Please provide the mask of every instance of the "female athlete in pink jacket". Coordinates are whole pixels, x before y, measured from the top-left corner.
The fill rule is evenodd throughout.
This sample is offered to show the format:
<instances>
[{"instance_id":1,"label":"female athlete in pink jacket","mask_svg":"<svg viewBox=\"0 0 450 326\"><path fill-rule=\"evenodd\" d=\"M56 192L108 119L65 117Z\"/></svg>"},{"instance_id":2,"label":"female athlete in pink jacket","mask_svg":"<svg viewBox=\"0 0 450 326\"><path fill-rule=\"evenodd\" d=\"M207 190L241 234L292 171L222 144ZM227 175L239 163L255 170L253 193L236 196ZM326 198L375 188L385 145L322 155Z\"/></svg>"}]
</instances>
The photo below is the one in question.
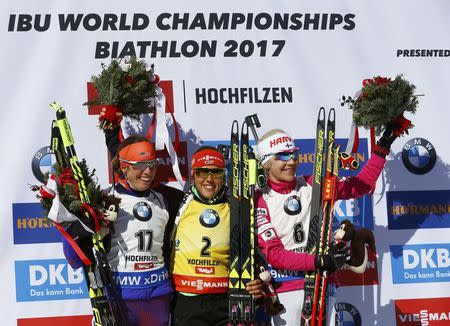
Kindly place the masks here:
<instances>
[{"instance_id":1,"label":"female athlete in pink jacket","mask_svg":"<svg viewBox=\"0 0 450 326\"><path fill-rule=\"evenodd\" d=\"M298 149L290 136L280 129L273 129L264 135L258 143L257 150L258 158L266 173L267 179L267 186L256 193L258 239L258 243L272 268L272 275L282 286L277 289L281 303L286 307L280 314L273 317L273 325L299 325L303 302L304 271L313 271L316 267L331 271L342 266L347 258L346 252L334 249L330 255L318 256L306 253L306 247L309 229L312 190L310 176L296 176L298 164ZM386 153L382 148L378 148L358 175L337 183L336 199L347 199L359 197L368 193L373 189L386 161L384 157ZM388 148L394 139L389 139ZM328 296L333 297L333 292Z\"/></svg>"}]
</instances>

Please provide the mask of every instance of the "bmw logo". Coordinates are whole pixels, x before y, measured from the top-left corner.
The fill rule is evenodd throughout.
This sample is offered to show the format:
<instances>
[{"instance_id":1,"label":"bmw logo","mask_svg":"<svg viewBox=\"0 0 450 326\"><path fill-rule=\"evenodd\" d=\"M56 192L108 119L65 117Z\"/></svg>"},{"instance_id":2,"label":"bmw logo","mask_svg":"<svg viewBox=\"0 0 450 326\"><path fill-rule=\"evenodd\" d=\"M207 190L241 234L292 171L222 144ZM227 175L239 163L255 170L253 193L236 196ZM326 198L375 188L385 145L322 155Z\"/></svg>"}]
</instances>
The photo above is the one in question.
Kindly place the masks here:
<instances>
[{"instance_id":1,"label":"bmw logo","mask_svg":"<svg viewBox=\"0 0 450 326\"><path fill-rule=\"evenodd\" d=\"M434 147L431 143L426 140L422 138L414 138L407 142L404 146L402 152L402 159L403 163L409 172L420 175L429 172L434 166L436 162L436 151Z\"/></svg>"},{"instance_id":2,"label":"bmw logo","mask_svg":"<svg viewBox=\"0 0 450 326\"><path fill-rule=\"evenodd\" d=\"M217 226L220 221L219 215L218 214L215 210L211 209L206 209L200 214L200 218L199 219L202 226L210 228Z\"/></svg>"},{"instance_id":3,"label":"bmw logo","mask_svg":"<svg viewBox=\"0 0 450 326\"><path fill-rule=\"evenodd\" d=\"M34 155L32 161L31 166L32 164L32 170L33 174L37 180L44 184L46 183L45 176L46 173L54 173L53 166L55 162L55 157L50 147L46 146L37 151Z\"/></svg>"},{"instance_id":4,"label":"bmw logo","mask_svg":"<svg viewBox=\"0 0 450 326\"><path fill-rule=\"evenodd\" d=\"M148 221L151 219L152 215L152 211L150 205L145 202L140 202L136 204L135 204L133 208L133 214L135 218L141 221Z\"/></svg>"},{"instance_id":5,"label":"bmw logo","mask_svg":"<svg viewBox=\"0 0 450 326\"><path fill-rule=\"evenodd\" d=\"M336 314L335 326L336 325L343 326L345 325L360 326L362 325L362 321L361 316L358 310L352 305L348 303L342 302L335 304Z\"/></svg>"},{"instance_id":6,"label":"bmw logo","mask_svg":"<svg viewBox=\"0 0 450 326\"><path fill-rule=\"evenodd\" d=\"M284 211L289 215L295 215L299 214L302 208L301 206L300 199L299 197L294 195L287 198L284 204Z\"/></svg>"}]
</instances>

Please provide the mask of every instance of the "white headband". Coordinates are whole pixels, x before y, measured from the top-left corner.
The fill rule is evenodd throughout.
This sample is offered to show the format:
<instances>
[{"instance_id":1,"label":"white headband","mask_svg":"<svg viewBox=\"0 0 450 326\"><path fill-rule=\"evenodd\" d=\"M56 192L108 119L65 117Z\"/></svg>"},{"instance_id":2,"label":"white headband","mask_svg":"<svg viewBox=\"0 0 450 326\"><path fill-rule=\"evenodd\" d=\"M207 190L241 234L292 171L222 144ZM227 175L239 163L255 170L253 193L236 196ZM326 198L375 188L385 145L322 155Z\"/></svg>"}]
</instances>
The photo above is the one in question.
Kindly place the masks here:
<instances>
[{"instance_id":1,"label":"white headband","mask_svg":"<svg viewBox=\"0 0 450 326\"><path fill-rule=\"evenodd\" d=\"M277 133L259 142L257 146L257 151L259 159L262 165L268 162L273 155L277 153L297 150L298 149L295 145L293 140L288 134L284 133Z\"/></svg>"}]
</instances>

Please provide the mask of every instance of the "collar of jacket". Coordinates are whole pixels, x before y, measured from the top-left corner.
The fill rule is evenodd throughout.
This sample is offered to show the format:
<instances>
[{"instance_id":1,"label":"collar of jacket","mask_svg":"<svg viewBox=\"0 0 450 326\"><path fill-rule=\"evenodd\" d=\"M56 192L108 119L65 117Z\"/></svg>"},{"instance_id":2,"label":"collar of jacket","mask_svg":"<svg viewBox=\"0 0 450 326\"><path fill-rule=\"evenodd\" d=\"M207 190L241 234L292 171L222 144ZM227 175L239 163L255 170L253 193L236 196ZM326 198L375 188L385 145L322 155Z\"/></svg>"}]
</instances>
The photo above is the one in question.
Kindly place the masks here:
<instances>
[{"instance_id":1,"label":"collar of jacket","mask_svg":"<svg viewBox=\"0 0 450 326\"><path fill-rule=\"evenodd\" d=\"M269 188L281 194L287 194L291 192L296 187L297 183L297 179L295 177L292 181L288 182L284 181L276 182L272 181L269 177L267 180L267 184Z\"/></svg>"},{"instance_id":2,"label":"collar of jacket","mask_svg":"<svg viewBox=\"0 0 450 326\"><path fill-rule=\"evenodd\" d=\"M226 186L223 186L220 190L217 195L211 198L206 198L194 187L196 186L191 186L191 192L193 195L195 200L208 205L212 205L222 203L228 201L227 194L226 195L227 190Z\"/></svg>"}]
</instances>

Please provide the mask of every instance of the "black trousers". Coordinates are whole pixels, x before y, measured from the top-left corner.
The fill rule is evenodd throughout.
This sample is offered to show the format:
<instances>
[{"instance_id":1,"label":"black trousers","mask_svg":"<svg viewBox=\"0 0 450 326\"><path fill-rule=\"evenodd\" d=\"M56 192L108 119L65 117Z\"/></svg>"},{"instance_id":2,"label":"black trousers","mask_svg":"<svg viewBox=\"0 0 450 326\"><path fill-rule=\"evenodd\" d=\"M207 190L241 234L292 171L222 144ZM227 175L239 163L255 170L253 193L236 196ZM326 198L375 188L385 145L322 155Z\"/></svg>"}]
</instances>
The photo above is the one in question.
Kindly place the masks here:
<instances>
[{"instance_id":1,"label":"black trousers","mask_svg":"<svg viewBox=\"0 0 450 326\"><path fill-rule=\"evenodd\" d=\"M172 317L172 326L218 326L227 325L228 321L228 294L205 294L194 296L187 296L179 293L175 293L173 302Z\"/></svg>"}]
</instances>

